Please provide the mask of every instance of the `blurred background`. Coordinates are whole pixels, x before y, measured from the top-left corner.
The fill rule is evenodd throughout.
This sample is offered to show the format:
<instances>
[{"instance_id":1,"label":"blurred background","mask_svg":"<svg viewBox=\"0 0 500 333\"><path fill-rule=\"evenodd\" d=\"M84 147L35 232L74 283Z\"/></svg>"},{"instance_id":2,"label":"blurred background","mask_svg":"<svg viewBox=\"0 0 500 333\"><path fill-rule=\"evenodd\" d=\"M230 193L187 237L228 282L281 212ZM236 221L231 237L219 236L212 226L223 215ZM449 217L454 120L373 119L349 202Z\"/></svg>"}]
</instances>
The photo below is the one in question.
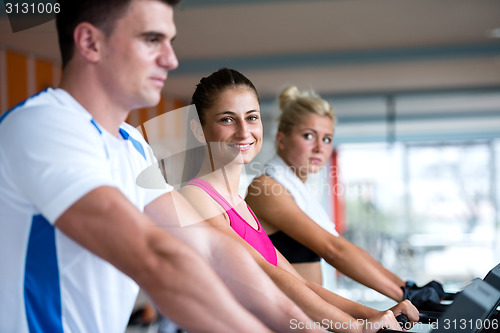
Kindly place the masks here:
<instances>
[{"instance_id":1,"label":"blurred background","mask_svg":"<svg viewBox=\"0 0 500 333\"><path fill-rule=\"evenodd\" d=\"M161 103L157 107L133 111L128 121L136 126L163 113L190 104L190 97L199 79L224 66L239 70L252 80L259 91L265 132L264 147L256 160L247 167L242 191L274 152L275 120L279 114L277 96L281 89L292 83L302 89L312 89L331 102L338 116L334 142L335 151L330 165L312 180L317 186L317 194L328 208L344 236L365 249L398 275L422 283L434 278L442 281L449 290L461 289L473 277L482 277L500 261L500 1L496 0L288 0L184 0L176 9L175 18L178 34L174 44L180 63L179 68L169 74ZM0 112L4 112L31 94L50 86L57 86L60 75L58 45L53 21L13 34L3 6L0 2ZM382 297L332 272L326 284L355 300L378 302ZM176 123L167 124L165 137L175 141Z\"/></svg>"}]
</instances>

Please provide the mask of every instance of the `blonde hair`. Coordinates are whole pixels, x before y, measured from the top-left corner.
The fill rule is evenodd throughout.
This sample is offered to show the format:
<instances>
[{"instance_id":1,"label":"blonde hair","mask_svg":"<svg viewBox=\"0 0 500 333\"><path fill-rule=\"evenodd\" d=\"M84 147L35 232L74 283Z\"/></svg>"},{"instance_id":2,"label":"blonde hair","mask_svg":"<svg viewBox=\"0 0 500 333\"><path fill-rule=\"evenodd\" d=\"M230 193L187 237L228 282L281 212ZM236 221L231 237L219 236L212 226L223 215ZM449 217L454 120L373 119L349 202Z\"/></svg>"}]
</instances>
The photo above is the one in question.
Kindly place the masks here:
<instances>
[{"instance_id":1,"label":"blonde hair","mask_svg":"<svg viewBox=\"0 0 500 333\"><path fill-rule=\"evenodd\" d=\"M279 100L280 108L282 112L279 118L278 131L288 135L292 132L293 127L302 122L304 118L312 114L316 114L320 116L326 116L330 118L335 126L336 118L332 105L327 101L322 98L312 90L305 90L301 91L295 86L288 86L280 93Z\"/></svg>"}]
</instances>

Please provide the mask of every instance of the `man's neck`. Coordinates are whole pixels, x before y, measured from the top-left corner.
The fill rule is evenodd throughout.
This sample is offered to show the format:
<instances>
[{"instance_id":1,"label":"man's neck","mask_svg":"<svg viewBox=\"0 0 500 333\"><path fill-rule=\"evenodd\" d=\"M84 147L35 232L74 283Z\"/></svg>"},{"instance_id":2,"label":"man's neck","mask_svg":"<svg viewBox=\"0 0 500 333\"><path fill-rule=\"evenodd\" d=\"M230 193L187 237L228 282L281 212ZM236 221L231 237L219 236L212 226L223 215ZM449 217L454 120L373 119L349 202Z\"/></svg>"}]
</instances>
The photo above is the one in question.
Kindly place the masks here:
<instances>
[{"instance_id":1,"label":"man's neck","mask_svg":"<svg viewBox=\"0 0 500 333\"><path fill-rule=\"evenodd\" d=\"M91 114L94 120L98 123L107 131L113 135L118 135L120 125L125 121L130 111L116 103L99 88L98 85L88 84L83 85L82 82L94 82L91 80L85 80L85 78L75 79L71 72L63 74L59 87L67 92Z\"/></svg>"}]
</instances>

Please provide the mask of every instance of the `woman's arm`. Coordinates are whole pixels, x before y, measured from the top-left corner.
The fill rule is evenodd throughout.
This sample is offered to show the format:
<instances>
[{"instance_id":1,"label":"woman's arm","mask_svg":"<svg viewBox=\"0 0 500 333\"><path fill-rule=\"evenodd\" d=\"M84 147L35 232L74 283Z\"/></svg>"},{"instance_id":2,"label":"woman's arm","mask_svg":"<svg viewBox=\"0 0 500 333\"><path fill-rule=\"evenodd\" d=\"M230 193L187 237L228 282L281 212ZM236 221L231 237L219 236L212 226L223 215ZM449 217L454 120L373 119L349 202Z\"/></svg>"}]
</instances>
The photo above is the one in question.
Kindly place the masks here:
<instances>
[{"instance_id":1,"label":"woman's arm","mask_svg":"<svg viewBox=\"0 0 500 333\"><path fill-rule=\"evenodd\" d=\"M356 319L366 319L373 323L375 317L382 315L384 313L379 311L347 299L328 290L319 285L304 279L296 272L288 261L278 252L279 266L288 271L299 279L308 287L327 302L341 309ZM400 314L405 314L413 323L419 320L419 314L416 308L412 305L410 301L406 300L389 309L394 313L395 317Z\"/></svg>"},{"instance_id":2,"label":"woman's arm","mask_svg":"<svg viewBox=\"0 0 500 333\"><path fill-rule=\"evenodd\" d=\"M310 319L289 299L279 291L269 278L263 273L247 251L231 238L220 232L207 223L180 194L174 191L157 199L148 205L145 211L159 226L193 247L208 262L241 304L274 331L279 332L323 332L323 330L306 328L300 329L291 329L292 320L299 320L304 323L311 323Z\"/></svg>"},{"instance_id":3,"label":"woman's arm","mask_svg":"<svg viewBox=\"0 0 500 333\"><path fill-rule=\"evenodd\" d=\"M361 308L370 313L372 318L371 325L366 325L366 322L360 322L348 314L331 304L321 297L313 290L306 285L306 282L278 252L278 267L274 266L265 260L263 256L237 234L231 227L222 209L216 207L215 201L207 195L203 190L193 187L187 187L180 191L193 205L203 216L207 221L215 227L239 242L248 250L259 265L269 276L280 289L289 297L316 323L321 323L322 327L332 331L341 332L371 332L371 328L375 327L374 322L379 323L378 328L381 328L383 321L385 326L395 329L399 328L393 314L385 312L381 313L375 310L367 308L359 304L345 300L346 302L350 302L353 307L355 303ZM344 325L336 324L334 323L344 323ZM329 293L325 288L323 291Z\"/></svg>"},{"instance_id":4,"label":"woman's arm","mask_svg":"<svg viewBox=\"0 0 500 333\"><path fill-rule=\"evenodd\" d=\"M278 252L278 266L293 275L325 301L341 309L356 319L365 319L373 317L379 314L379 311L356 302L343 298L343 297L332 292L315 283L308 281L302 277L300 275L286 259L282 254Z\"/></svg>"},{"instance_id":5,"label":"woman's arm","mask_svg":"<svg viewBox=\"0 0 500 333\"><path fill-rule=\"evenodd\" d=\"M381 293L397 301L401 301L403 297L402 289L404 282L398 277L386 269L364 250L344 239L333 235L318 225L305 214L297 205L293 198L280 183L267 176L262 176L257 178L250 184L246 201L260 220L265 222L271 228L280 230L310 249L324 259L338 270L356 281ZM275 190L281 187L281 191Z\"/></svg>"}]
</instances>

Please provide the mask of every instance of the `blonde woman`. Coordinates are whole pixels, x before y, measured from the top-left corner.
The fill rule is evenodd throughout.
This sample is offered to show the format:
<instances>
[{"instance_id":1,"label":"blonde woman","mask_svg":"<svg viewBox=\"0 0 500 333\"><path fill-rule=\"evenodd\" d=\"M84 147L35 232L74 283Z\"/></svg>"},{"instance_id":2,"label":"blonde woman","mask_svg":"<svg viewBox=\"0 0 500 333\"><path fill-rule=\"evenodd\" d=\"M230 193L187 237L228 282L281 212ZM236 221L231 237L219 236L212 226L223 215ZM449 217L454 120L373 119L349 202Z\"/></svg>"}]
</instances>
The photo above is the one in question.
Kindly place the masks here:
<instances>
[{"instance_id":1,"label":"blonde woman","mask_svg":"<svg viewBox=\"0 0 500 333\"><path fill-rule=\"evenodd\" d=\"M322 276L320 258L324 259L342 273L398 302L408 297L417 305L439 302L439 293L430 286L408 288L403 280L385 268L364 250L339 236L334 229L334 225L323 207L310 193L305 184L309 175L322 169L331 157L336 118L331 104L312 91L302 91L293 85L284 89L280 95L280 105L281 113L276 137L277 155L266 164L265 174L254 179L248 189L246 201L257 216L275 246L305 279L318 284L322 284Z\"/></svg>"}]
</instances>

